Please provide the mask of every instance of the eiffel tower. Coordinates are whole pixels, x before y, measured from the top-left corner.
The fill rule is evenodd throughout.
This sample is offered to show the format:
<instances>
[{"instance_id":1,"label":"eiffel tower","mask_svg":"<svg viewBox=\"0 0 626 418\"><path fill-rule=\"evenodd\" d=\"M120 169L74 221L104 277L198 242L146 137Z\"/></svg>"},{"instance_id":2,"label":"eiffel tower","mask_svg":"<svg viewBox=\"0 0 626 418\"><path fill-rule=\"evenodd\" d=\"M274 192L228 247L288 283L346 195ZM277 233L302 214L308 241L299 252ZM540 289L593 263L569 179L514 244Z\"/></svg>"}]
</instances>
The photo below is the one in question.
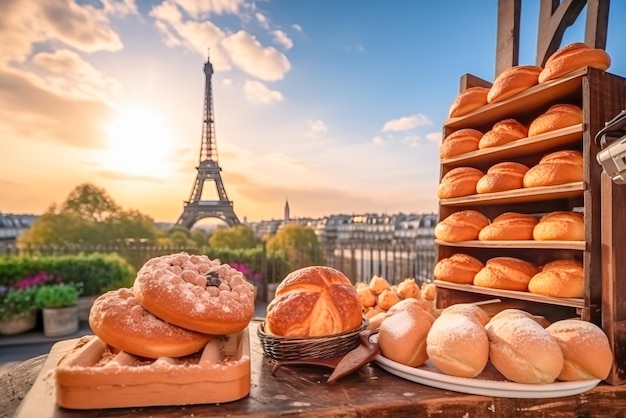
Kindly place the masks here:
<instances>
[{"instance_id":1,"label":"eiffel tower","mask_svg":"<svg viewBox=\"0 0 626 418\"><path fill-rule=\"evenodd\" d=\"M221 176L222 169L219 165L213 115L213 103L211 79L213 72L213 68L208 57L204 66L205 80L205 90L202 135L200 154L200 161L197 167L197 176L189 200L185 201L184 210L176 224L190 228L201 219L212 217L221 219L230 226L241 224L234 211L233 202L228 199ZM205 182L212 181L217 191L218 200L202 200L203 190Z\"/></svg>"}]
</instances>

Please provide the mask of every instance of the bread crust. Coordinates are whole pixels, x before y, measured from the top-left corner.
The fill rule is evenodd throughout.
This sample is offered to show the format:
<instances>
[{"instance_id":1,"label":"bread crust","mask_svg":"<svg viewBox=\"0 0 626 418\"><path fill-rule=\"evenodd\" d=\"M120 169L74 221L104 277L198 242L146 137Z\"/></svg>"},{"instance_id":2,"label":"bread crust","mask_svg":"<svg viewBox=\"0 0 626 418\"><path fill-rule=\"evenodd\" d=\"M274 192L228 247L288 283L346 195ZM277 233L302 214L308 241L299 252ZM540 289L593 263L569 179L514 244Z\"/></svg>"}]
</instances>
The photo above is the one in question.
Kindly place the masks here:
<instances>
[{"instance_id":1,"label":"bread crust","mask_svg":"<svg viewBox=\"0 0 626 418\"><path fill-rule=\"evenodd\" d=\"M442 240L450 242L457 242L477 239L480 230L489 224L489 220L486 216L479 212L474 210L463 210L452 214L438 223L435 228L435 237Z\"/></svg>"},{"instance_id":2,"label":"bread crust","mask_svg":"<svg viewBox=\"0 0 626 418\"><path fill-rule=\"evenodd\" d=\"M534 119L528 127L528 136L531 137L548 132L583 123L583 110L578 106L570 104L557 104L552 106L545 112Z\"/></svg>"},{"instance_id":3,"label":"bread crust","mask_svg":"<svg viewBox=\"0 0 626 418\"><path fill-rule=\"evenodd\" d=\"M478 150L478 144L483 133L475 129L469 128L463 128L452 133L445 137L439 149L440 158L443 159L454 157L460 155L473 151Z\"/></svg>"},{"instance_id":4,"label":"bread crust","mask_svg":"<svg viewBox=\"0 0 626 418\"><path fill-rule=\"evenodd\" d=\"M548 186L564 184L583 181L584 177L583 159L583 155L580 151L566 150L551 153L545 156L540 160L538 164L530 168L525 174L523 178L523 186L527 188L543 186Z\"/></svg>"},{"instance_id":5,"label":"bread crust","mask_svg":"<svg viewBox=\"0 0 626 418\"><path fill-rule=\"evenodd\" d=\"M434 279L461 284L472 284L476 273L482 269L484 265L481 261L469 255L461 253L456 253L451 256L446 258L443 258L437 262L434 268Z\"/></svg>"},{"instance_id":6,"label":"bread crust","mask_svg":"<svg viewBox=\"0 0 626 418\"><path fill-rule=\"evenodd\" d=\"M479 142L479 149L489 148L503 145L519 139L527 137L528 133L528 128L515 119L509 118L498 122L493 125L491 130L487 131L482 137Z\"/></svg>"},{"instance_id":7,"label":"bread crust","mask_svg":"<svg viewBox=\"0 0 626 418\"><path fill-rule=\"evenodd\" d=\"M533 238L536 240L552 240L575 241L584 241L585 236L584 225L584 214L572 211L554 211L543 216L533 230Z\"/></svg>"},{"instance_id":8,"label":"bread crust","mask_svg":"<svg viewBox=\"0 0 626 418\"><path fill-rule=\"evenodd\" d=\"M541 272L537 273L529 282L528 288L531 293L539 294L547 296L556 297L580 298L584 297L584 275L583 264L579 261L571 259L565 259L561 260L556 260L546 264L543 268Z\"/></svg>"},{"instance_id":9,"label":"bread crust","mask_svg":"<svg viewBox=\"0 0 626 418\"><path fill-rule=\"evenodd\" d=\"M487 104L487 97L489 90L489 88L477 86L468 88L457 95L450 107L448 116L451 118L462 116Z\"/></svg>"},{"instance_id":10,"label":"bread crust","mask_svg":"<svg viewBox=\"0 0 626 418\"><path fill-rule=\"evenodd\" d=\"M472 167L456 167L446 173L442 178L437 190L437 194L438 198L442 199L466 196L476 194L476 184L485 174L481 171Z\"/></svg>"},{"instance_id":11,"label":"bread crust","mask_svg":"<svg viewBox=\"0 0 626 418\"><path fill-rule=\"evenodd\" d=\"M520 240L533 240L533 231L538 222L537 218L531 215L512 212L505 212L493 219L491 223L482 229L479 233L478 239L484 241Z\"/></svg>"},{"instance_id":12,"label":"bread crust","mask_svg":"<svg viewBox=\"0 0 626 418\"><path fill-rule=\"evenodd\" d=\"M593 48L582 42L575 42L564 47L558 50L551 55L546 62L543 69L538 77L538 82L543 83L560 77L578 69L588 66L605 71L611 66L611 59L608 53L602 49Z\"/></svg>"},{"instance_id":13,"label":"bread crust","mask_svg":"<svg viewBox=\"0 0 626 418\"><path fill-rule=\"evenodd\" d=\"M533 86L538 84L538 79L543 67L526 65L527 66L516 66L508 68L498 75L494 81L492 86L489 91L487 98L488 103L497 103L513 96Z\"/></svg>"},{"instance_id":14,"label":"bread crust","mask_svg":"<svg viewBox=\"0 0 626 418\"><path fill-rule=\"evenodd\" d=\"M523 180L524 176L529 169L526 165L515 162L500 162L489 168L486 173L476 184L476 192L480 194L487 193L491 193L519 189L523 188Z\"/></svg>"},{"instance_id":15,"label":"bread crust","mask_svg":"<svg viewBox=\"0 0 626 418\"><path fill-rule=\"evenodd\" d=\"M539 268L532 263L513 257L495 257L488 260L483 268L475 275L473 285L482 287L507 290L524 291L528 291L528 284L532 277L539 272Z\"/></svg>"}]
</instances>

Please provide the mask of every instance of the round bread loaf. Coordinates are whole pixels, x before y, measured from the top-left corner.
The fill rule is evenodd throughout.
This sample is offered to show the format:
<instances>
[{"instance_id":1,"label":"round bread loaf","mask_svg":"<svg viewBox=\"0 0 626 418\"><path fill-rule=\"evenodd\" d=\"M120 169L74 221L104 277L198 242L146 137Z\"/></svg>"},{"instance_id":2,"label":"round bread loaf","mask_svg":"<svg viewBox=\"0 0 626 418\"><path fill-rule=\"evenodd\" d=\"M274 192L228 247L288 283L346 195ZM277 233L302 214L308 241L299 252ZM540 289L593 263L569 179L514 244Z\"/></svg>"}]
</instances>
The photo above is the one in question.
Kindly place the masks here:
<instances>
[{"instance_id":1,"label":"round bread loaf","mask_svg":"<svg viewBox=\"0 0 626 418\"><path fill-rule=\"evenodd\" d=\"M445 137L439 149L440 158L444 159L453 157L473 151L478 150L478 144L480 139L483 135L483 133L475 129L465 128L454 132Z\"/></svg>"},{"instance_id":2,"label":"round bread loaf","mask_svg":"<svg viewBox=\"0 0 626 418\"><path fill-rule=\"evenodd\" d=\"M442 178L437 190L437 194L438 198L442 199L466 196L476 194L476 185L479 179L483 177L484 173L476 168L468 167L456 167L446 173Z\"/></svg>"},{"instance_id":3,"label":"round bread loaf","mask_svg":"<svg viewBox=\"0 0 626 418\"><path fill-rule=\"evenodd\" d=\"M494 124L491 129L484 134L480 140L478 145L480 150L481 149L489 148L503 145L519 139L527 137L528 133L527 127L514 119L505 119Z\"/></svg>"},{"instance_id":4,"label":"round bread loaf","mask_svg":"<svg viewBox=\"0 0 626 418\"><path fill-rule=\"evenodd\" d=\"M397 292L399 296L403 299L409 298L413 298L417 299L421 298L421 291L419 285L416 283L414 278L407 278L398 284L397 288Z\"/></svg>"},{"instance_id":5,"label":"round bread loaf","mask_svg":"<svg viewBox=\"0 0 626 418\"><path fill-rule=\"evenodd\" d=\"M584 222L584 217L582 213L571 211L554 211L543 216L533 230L533 239L542 241L547 240L580 241L584 241L585 237Z\"/></svg>"},{"instance_id":6,"label":"round bread loaf","mask_svg":"<svg viewBox=\"0 0 626 418\"><path fill-rule=\"evenodd\" d=\"M570 150L562 150L545 155L538 164L530 168L525 174L523 180L524 187L529 188L533 187L557 185L583 181L583 156L581 152Z\"/></svg>"},{"instance_id":7,"label":"round bread loaf","mask_svg":"<svg viewBox=\"0 0 626 418\"><path fill-rule=\"evenodd\" d=\"M519 189L523 188L523 179L525 174L529 168L523 164L515 162L500 162L489 168L484 176L477 181L476 188L476 192L480 194L487 193L491 193Z\"/></svg>"},{"instance_id":8,"label":"round bread loaf","mask_svg":"<svg viewBox=\"0 0 626 418\"><path fill-rule=\"evenodd\" d=\"M528 137L536 136L540 134L575 125L582 123L583 117L582 109L578 106L570 104L557 104L552 106L544 113L540 115L532 121L528 129Z\"/></svg>"},{"instance_id":9,"label":"round bread loaf","mask_svg":"<svg viewBox=\"0 0 626 418\"><path fill-rule=\"evenodd\" d=\"M463 210L450 215L438 223L435 228L435 238L450 242L456 242L477 239L480 230L489 224L489 220L486 216L479 212L474 210Z\"/></svg>"},{"instance_id":10,"label":"round bread loaf","mask_svg":"<svg viewBox=\"0 0 626 418\"><path fill-rule=\"evenodd\" d=\"M535 217L531 215L512 212L505 212L493 219L491 223L482 229L479 233L478 240L487 241L518 240L532 240L534 227L537 225L538 221Z\"/></svg>"},{"instance_id":11,"label":"round bread loaf","mask_svg":"<svg viewBox=\"0 0 626 418\"><path fill-rule=\"evenodd\" d=\"M556 339L545 329L534 320L526 315L521 314L515 309L507 309L494 316L485 327L488 335L490 346L489 359L496 369L510 381L529 384L543 384L552 383L560 373L564 363L562 351Z\"/></svg>"},{"instance_id":12,"label":"round bread loaf","mask_svg":"<svg viewBox=\"0 0 626 418\"><path fill-rule=\"evenodd\" d=\"M604 380L608 377L613 363L613 354L607 337L603 330L590 322L574 319L556 321L545 329L558 343L564 356L564 365L557 379L564 381L572 381L596 379Z\"/></svg>"},{"instance_id":13,"label":"round bread loaf","mask_svg":"<svg viewBox=\"0 0 626 418\"><path fill-rule=\"evenodd\" d=\"M509 257L495 257L488 260L483 268L475 275L473 283L476 286L490 288L507 290L528 291L528 284L532 277L539 272L538 267L531 263L517 258Z\"/></svg>"},{"instance_id":14,"label":"round bread loaf","mask_svg":"<svg viewBox=\"0 0 626 418\"><path fill-rule=\"evenodd\" d=\"M482 269L484 265L481 261L469 255L461 253L456 253L451 256L446 258L443 258L437 262L434 268L434 279L463 284L472 284L476 273Z\"/></svg>"},{"instance_id":15,"label":"round bread loaf","mask_svg":"<svg viewBox=\"0 0 626 418\"><path fill-rule=\"evenodd\" d=\"M543 69L539 75L538 82L543 83L560 77L578 69L588 66L605 71L611 66L611 60L609 54L603 49L592 48L584 43L579 42L575 42L564 47L558 50L551 55L546 62Z\"/></svg>"},{"instance_id":16,"label":"round bread loaf","mask_svg":"<svg viewBox=\"0 0 626 418\"><path fill-rule=\"evenodd\" d=\"M454 100L449 109L449 117L452 118L462 116L487 104L487 97L489 90L489 88L477 86L468 88L460 93Z\"/></svg>"},{"instance_id":17,"label":"round bread loaf","mask_svg":"<svg viewBox=\"0 0 626 418\"><path fill-rule=\"evenodd\" d=\"M356 290L347 277L341 272L330 267L322 266L310 266L290 272L277 287L275 297L267 307L265 326L265 333L281 336L298 337L327 336L353 331L361 325L362 319L362 306Z\"/></svg>"},{"instance_id":18,"label":"round bread loaf","mask_svg":"<svg viewBox=\"0 0 626 418\"><path fill-rule=\"evenodd\" d=\"M582 263L576 260L555 260L545 265L541 271L532 277L528 285L528 290L532 293L554 297L583 298L584 294L584 272Z\"/></svg>"},{"instance_id":19,"label":"round bread loaf","mask_svg":"<svg viewBox=\"0 0 626 418\"><path fill-rule=\"evenodd\" d=\"M488 103L494 103L502 101L519 93L537 84L538 84L538 77L542 70L542 67L526 65L528 66L517 66L511 67L505 70L497 76L492 85L487 96Z\"/></svg>"},{"instance_id":20,"label":"round bread loaf","mask_svg":"<svg viewBox=\"0 0 626 418\"><path fill-rule=\"evenodd\" d=\"M444 314L454 314L463 315L471 318L479 322L483 327L489 322L490 318L488 314L483 309L476 305L472 303L460 303L451 305L442 310L440 316Z\"/></svg>"}]
</instances>

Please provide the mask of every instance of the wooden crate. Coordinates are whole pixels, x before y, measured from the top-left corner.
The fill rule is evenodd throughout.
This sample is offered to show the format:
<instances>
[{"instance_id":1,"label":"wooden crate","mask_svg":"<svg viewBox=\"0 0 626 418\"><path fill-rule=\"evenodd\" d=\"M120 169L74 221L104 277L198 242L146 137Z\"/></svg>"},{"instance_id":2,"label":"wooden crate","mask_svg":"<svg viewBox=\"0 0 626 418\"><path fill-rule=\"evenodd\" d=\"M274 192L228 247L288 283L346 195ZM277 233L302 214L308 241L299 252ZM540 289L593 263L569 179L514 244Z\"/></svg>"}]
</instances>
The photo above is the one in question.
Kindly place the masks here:
<instances>
[{"instance_id":1,"label":"wooden crate","mask_svg":"<svg viewBox=\"0 0 626 418\"><path fill-rule=\"evenodd\" d=\"M491 219L504 212L516 212L540 214L556 211L578 210L585 214L585 240L580 242L550 241L506 241L502 242L472 241L453 243L436 240L436 261L458 252L471 255L484 262L493 257L507 256L520 258L538 265L560 258L575 258L583 262L585 296L579 299L546 297L525 292L503 291L437 281L437 307L444 308L455 303L480 301L499 297L503 302L498 308L516 307L544 317L551 321L568 318L578 318L592 322L604 329L608 336L614 353L615 363L607 382L618 385L626 382L624 367L626 344L626 286L624 278L626 271L626 257L620 254L625 234L620 232L626 224L626 187L613 184L596 160L596 155L600 149L594 142L594 136L603 126L626 106L626 79L591 68L584 68L559 79L535 86L502 102L487 105L464 116L447 120L442 128L444 137L459 129L472 127L486 133L497 121L513 118L527 125L552 105L562 103L576 104L583 109L583 123L497 147L475 151L441 161L440 178L455 167L474 167L484 171L496 163L506 161L516 161L531 167L545 154L564 149L580 150L584 156L584 180L580 182L556 186L533 188L439 200L439 221L457 211L469 209L478 210ZM467 74L465 88L475 85L485 85L485 82Z\"/></svg>"}]
</instances>

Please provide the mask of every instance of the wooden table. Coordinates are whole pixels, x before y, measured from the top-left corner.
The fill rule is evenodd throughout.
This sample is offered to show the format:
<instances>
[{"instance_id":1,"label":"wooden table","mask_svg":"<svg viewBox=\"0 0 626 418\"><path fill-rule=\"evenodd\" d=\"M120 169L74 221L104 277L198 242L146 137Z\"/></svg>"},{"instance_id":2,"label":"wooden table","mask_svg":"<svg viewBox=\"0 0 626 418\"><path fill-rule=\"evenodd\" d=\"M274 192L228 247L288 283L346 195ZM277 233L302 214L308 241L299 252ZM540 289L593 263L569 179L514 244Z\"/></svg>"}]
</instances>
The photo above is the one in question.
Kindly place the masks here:
<instances>
[{"instance_id":1,"label":"wooden table","mask_svg":"<svg viewBox=\"0 0 626 418\"><path fill-rule=\"evenodd\" d=\"M75 417L221 417L273 417L277 416L304 417L483 417L534 417L538 416L579 417L626 417L626 386L614 386L602 384L583 394L559 398L537 399L514 399L471 395L447 391L425 386L396 377L373 363L332 384L325 383L330 371L326 368L305 366L283 367L272 376L273 363L264 356L256 334L259 320L254 320L250 325L252 361L252 383L250 395L242 400L226 404L81 411L64 410L56 407L54 396L43 381L59 359L51 355L37 357L15 366L3 375L2 389L0 405L7 404L9 409L4 416L10 417L24 393L29 392L17 408L16 418ZM69 348L73 346L73 340L62 342Z\"/></svg>"}]
</instances>

